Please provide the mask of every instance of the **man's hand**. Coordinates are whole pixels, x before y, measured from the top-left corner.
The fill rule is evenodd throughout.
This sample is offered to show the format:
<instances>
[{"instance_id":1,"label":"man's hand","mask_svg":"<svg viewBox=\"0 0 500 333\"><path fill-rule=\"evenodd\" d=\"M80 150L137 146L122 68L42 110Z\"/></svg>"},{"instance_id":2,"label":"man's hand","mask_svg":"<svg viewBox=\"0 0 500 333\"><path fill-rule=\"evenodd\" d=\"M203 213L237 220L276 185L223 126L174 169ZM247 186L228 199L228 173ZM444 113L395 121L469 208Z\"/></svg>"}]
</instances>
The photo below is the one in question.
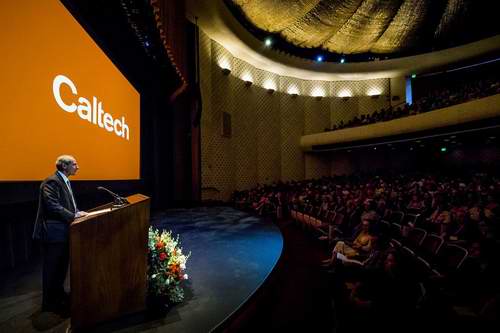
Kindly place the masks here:
<instances>
[{"instance_id":1,"label":"man's hand","mask_svg":"<svg viewBox=\"0 0 500 333\"><path fill-rule=\"evenodd\" d=\"M75 216L75 218L78 218L83 217L87 215L88 215L88 213L84 211L78 211Z\"/></svg>"}]
</instances>

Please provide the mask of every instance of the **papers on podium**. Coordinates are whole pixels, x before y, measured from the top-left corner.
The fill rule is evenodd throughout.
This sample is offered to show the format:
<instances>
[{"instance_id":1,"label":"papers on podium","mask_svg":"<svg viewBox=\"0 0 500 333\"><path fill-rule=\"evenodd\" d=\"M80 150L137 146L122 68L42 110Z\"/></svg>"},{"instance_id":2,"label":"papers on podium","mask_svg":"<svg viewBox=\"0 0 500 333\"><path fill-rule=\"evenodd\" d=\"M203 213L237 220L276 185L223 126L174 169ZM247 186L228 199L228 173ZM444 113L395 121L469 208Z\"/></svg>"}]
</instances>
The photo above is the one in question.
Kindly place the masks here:
<instances>
[{"instance_id":1,"label":"papers on podium","mask_svg":"<svg viewBox=\"0 0 500 333\"><path fill-rule=\"evenodd\" d=\"M107 209L103 209L95 211L88 212L88 214L84 217L89 217L103 213L109 212L113 209L109 208L105 208Z\"/></svg>"}]
</instances>

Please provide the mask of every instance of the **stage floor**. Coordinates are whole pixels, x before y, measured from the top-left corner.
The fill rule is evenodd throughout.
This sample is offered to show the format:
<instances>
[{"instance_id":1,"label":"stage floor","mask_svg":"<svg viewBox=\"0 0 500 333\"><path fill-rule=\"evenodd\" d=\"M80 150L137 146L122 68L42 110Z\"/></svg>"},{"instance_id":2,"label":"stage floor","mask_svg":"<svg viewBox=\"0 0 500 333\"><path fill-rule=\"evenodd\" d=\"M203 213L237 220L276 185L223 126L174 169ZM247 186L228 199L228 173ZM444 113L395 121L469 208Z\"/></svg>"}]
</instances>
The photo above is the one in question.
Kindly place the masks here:
<instances>
[{"instance_id":1,"label":"stage floor","mask_svg":"<svg viewBox=\"0 0 500 333\"><path fill-rule=\"evenodd\" d=\"M125 332L208 332L222 322L242 305L259 287L270 273L280 257L283 246L283 240L280 229L269 221L229 207L200 207L202 208L170 210L152 215L151 225L160 229L172 230L174 234L179 234L182 248L185 253L191 252L186 271L189 277L185 287L185 301L169 310L165 317L144 320L140 317L130 318L104 327L99 330ZM53 332L63 331L68 321L58 323L54 318L40 318L41 293L40 264L36 263L12 273L2 281L0 288L0 331L7 331L39 332L41 327L49 329ZM46 327L48 323L53 323L53 327Z\"/></svg>"}]
</instances>

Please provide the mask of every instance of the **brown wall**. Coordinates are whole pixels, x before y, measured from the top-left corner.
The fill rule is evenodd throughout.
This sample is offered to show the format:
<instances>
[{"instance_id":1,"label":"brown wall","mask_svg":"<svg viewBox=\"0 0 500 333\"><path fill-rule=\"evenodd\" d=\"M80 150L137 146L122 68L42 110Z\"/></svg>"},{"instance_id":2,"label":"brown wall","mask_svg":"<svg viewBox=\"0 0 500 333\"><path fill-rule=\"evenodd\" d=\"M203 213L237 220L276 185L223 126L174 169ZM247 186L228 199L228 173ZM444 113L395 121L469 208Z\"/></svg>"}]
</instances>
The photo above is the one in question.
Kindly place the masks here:
<instances>
[{"instance_id":1,"label":"brown wall","mask_svg":"<svg viewBox=\"0 0 500 333\"><path fill-rule=\"evenodd\" d=\"M331 174L331 162L329 157L307 154L303 153L299 145L300 136L321 132L342 120L347 121L356 115L369 113L389 105L388 99L384 95L377 99L366 96L370 89L378 89L383 95L390 92L389 79L329 82L323 81L307 81L278 75L252 66L231 55L227 50L201 32L200 37L200 63L203 109L201 121L201 146L202 200L228 200L233 191L251 188L260 183L270 183L276 181L298 180L326 176ZM222 137L222 116L224 112L231 115L232 137ZM348 89L354 96L347 100L337 97L340 91ZM293 97L287 93L290 87L296 87L300 92L299 96ZM230 67L231 72L228 76L222 73L221 66ZM254 83L250 86L245 86L243 79L250 78ZM274 85L275 92L270 94L266 89L270 84ZM312 96L320 92L326 96L318 99Z\"/></svg>"}]
</instances>

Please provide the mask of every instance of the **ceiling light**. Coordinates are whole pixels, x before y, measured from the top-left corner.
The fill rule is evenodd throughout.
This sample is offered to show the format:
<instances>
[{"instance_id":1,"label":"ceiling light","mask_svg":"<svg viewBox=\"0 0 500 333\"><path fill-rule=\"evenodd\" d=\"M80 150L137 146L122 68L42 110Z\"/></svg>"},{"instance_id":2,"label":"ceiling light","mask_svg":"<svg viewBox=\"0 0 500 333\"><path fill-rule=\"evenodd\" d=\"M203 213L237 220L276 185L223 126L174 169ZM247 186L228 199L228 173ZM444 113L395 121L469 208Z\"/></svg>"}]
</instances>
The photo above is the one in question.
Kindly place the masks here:
<instances>
[{"instance_id":1,"label":"ceiling light","mask_svg":"<svg viewBox=\"0 0 500 333\"><path fill-rule=\"evenodd\" d=\"M272 41L271 37L267 37L265 40L265 45L266 47L270 47L272 45Z\"/></svg>"}]
</instances>

